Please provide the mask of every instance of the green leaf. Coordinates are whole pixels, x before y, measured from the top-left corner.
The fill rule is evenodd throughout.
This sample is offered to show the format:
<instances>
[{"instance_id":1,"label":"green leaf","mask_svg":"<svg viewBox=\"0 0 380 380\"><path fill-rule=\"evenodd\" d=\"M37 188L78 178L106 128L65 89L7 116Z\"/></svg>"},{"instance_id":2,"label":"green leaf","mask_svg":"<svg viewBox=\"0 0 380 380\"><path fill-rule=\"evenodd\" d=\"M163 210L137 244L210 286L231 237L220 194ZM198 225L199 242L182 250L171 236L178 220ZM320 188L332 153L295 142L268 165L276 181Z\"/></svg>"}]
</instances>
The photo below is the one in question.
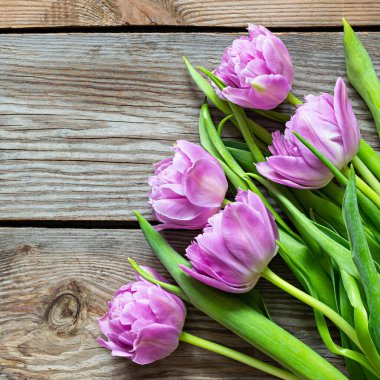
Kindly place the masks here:
<instances>
[{"instance_id":1,"label":"green leaf","mask_svg":"<svg viewBox=\"0 0 380 380\"><path fill-rule=\"evenodd\" d=\"M257 311L241 301L234 295L225 293L209 287L188 276L179 266L179 264L189 267L189 262L175 251L157 231L139 214L135 212L144 235L153 250L195 307L202 311L242 338L262 351L301 378L314 380L321 379L348 380L345 376L313 350Z\"/></svg>"},{"instance_id":2,"label":"green leaf","mask_svg":"<svg viewBox=\"0 0 380 380\"><path fill-rule=\"evenodd\" d=\"M248 147L246 143L234 140L223 139L225 146L229 148L235 148L233 149L243 150L247 152L250 152ZM253 158L252 161L253 163Z\"/></svg>"},{"instance_id":3,"label":"green leaf","mask_svg":"<svg viewBox=\"0 0 380 380\"><path fill-rule=\"evenodd\" d=\"M204 78L189 62L186 57L183 57L184 62L193 80L197 84L200 89L215 106L227 115L232 112L227 102L219 98L215 91L215 90L209 81Z\"/></svg>"},{"instance_id":4,"label":"green leaf","mask_svg":"<svg viewBox=\"0 0 380 380\"><path fill-rule=\"evenodd\" d=\"M131 265L136 272L142 277L148 281L154 284L158 285L163 289L177 296L183 300L189 302L187 297L183 292L180 287L164 282L158 280L149 272L145 270L132 259L128 257L128 260Z\"/></svg>"},{"instance_id":5,"label":"green leaf","mask_svg":"<svg viewBox=\"0 0 380 380\"><path fill-rule=\"evenodd\" d=\"M246 172L250 172L257 173L256 167L253 163L253 159L251 153L244 150L237 149L235 148L227 147L227 149L232 155L239 164Z\"/></svg>"},{"instance_id":6,"label":"green leaf","mask_svg":"<svg viewBox=\"0 0 380 380\"><path fill-rule=\"evenodd\" d=\"M249 137L248 132L250 132L263 141L267 145L271 144L272 140L271 134L263 127L247 117L243 108L231 102L228 102L231 112L235 115L235 119L232 120L236 126L240 129L249 148L253 155L257 161L264 160L262 156L261 158L260 152L255 150L254 145L258 143L251 140L255 139L253 136ZM216 84L220 90L227 86L217 77L212 73L206 69L202 67L197 68L206 75Z\"/></svg>"},{"instance_id":7,"label":"green leaf","mask_svg":"<svg viewBox=\"0 0 380 380\"><path fill-rule=\"evenodd\" d=\"M305 139L297 133L298 132L293 131L294 135L329 169L333 173L335 177L342 185L347 186L348 181L346 177L320 152L311 144ZM369 199L360 191L358 189L357 193L359 204L363 211L372 222L376 225L380 225L380 214L379 210L375 204Z\"/></svg>"},{"instance_id":8,"label":"green leaf","mask_svg":"<svg viewBox=\"0 0 380 380\"><path fill-rule=\"evenodd\" d=\"M226 164L218 150L215 147L208 133L208 130L206 124L211 122L212 126L215 130L215 127L212 122L211 118L209 114L207 102L204 102L201 109L199 120L199 132L201 144L208 152L218 160L222 167L228 179L236 191L239 187L244 190L248 190L248 186L246 182L238 175ZM230 155L228 151L226 152Z\"/></svg>"},{"instance_id":9,"label":"green leaf","mask_svg":"<svg viewBox=\"0 0 380 380\"><path fill-rule=\"evenodd\" d=\"M204 129L204 133L208 133L207 134L209 138L207 142L207 147L210 148L210 143L211 143L220 156L221 156L226 164L240 177L244 177L245 173L244 171L236 161L230 152L226 148L222 139L219 135L212 120L207 103L205 101L202 105L200 113L200 126ZM206 136L202 136L203 138Z\"/></svg>"},{"instance_id":10,"label":"green leaf","mask_svg":"<svg viewBox=\"0 0 380 380\"><path fill-rule=\"evenodd\" d=\"M355 322L354 319L354 314L353 309L347 296L346 291L344 287L341 278L338 285L339 301L339 307L341 316L349 323L353 326ZM354 361L346 357L346 363L348 371L350 375L350 380L373 380L378 378L377 376L375 377L355 361ZM341 338L343 347L356 351L358 350L357 346L341 331Z\"/></svg>"},{"instance_id":11,"label":"green leaf","mask_svg":"<svg viewBox=\"0 0 380 380\"><path fill-rule=\"evenodd\" d=\"M313 192L309 190L294 190L295 194L300 196L296 196L299 201L307 210L311 208L315 212L321 217L333 226L341 234L345 236L346 232L341 209L336 205L332 202L317 195Z\"/></svg>"},{"instance_id":12,"label":"green leaf","mask_svg":"<svg viewBox=\"0 0 380 380\"><path fill-rule=\"evenodd\" d=\"M374 68L370 57L362 43L349 24L345 19L343 19L344 31L344 47L346 62L347 75L351 83L364 100L371 112L380 136L380 82Z\"/></svg>"},{"instance_id":13,"label":"green leaf","mask_svg":"<svg viewBox=\"0 0 380 380\"><path fill-rule=\"evenodd\" d=\"M366 296L369 310L369 329L373 340L379 353L380 351L380 279L378 274L368 246L360 216L357 200L355 180L355 174L353 169L351 169L351 175L346 189L343 207L343 214L348 234L354 262L359 272Z\"/></svg>"},{"instance_id":14,"label":"green leaf","mask_svg":"<svg viewBox=\"0 0 380 380\"><path fill-rule=\"evenodd\" d=\"M359 274L353 262L350 251L320 230L309 218L296 208L293 204L284 194L281 187L258 176L254 176L257 180L267 188L275 197L279 202L284 210L292 220L303 237L306 237L316 242L324 252L332 258L339 267L341 269L349 273L354 277L359 278Z\"/></svg>"},{"instance_id":15,"label":"green leaf","mask_svg":"<svg viewBox=\"0 0 380 380\"><path fill-rule=\"evenodd\" d=\"M336 310L336 305L332 282L327 274L323 269L313 254L306 245L298 241L281 229L279 229L280 235L280 240L279 244L280 248L279 252L282 258L293 272L304 288L310 290L309 283L305 281L305 276L308 278L309 282L313 284L315 289L317 289L317 298L331 308Z\"/></svg>"}]
</instances>

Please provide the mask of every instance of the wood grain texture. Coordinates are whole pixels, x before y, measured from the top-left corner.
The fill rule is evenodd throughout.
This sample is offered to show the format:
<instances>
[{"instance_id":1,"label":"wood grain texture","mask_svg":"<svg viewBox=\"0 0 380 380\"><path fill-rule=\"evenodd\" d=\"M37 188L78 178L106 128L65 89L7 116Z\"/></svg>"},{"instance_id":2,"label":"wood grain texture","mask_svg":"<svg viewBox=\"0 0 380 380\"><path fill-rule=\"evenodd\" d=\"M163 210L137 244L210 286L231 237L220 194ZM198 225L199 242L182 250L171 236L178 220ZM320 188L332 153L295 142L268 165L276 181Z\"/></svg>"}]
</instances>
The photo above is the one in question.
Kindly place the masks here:
<instances>
[{"instance_id":1,"label":"wood grain texture","mask_svg":"<svg viewBox=\"0 0 380 380\"><path fill-rule=\"evenodd\" d=\"M147 178L152 172L152 164L169 155L171 145L178 139L198 140L197 123L199 108L203 98L185 71L181 57L185 53L193 63L212 68L216 65L222 51L236 35L230 34L102 34L0 35L0 220L111 220L124 221L135 220L132 210L137 209L146 216L150 214L147 204ZM342 35L338 33L288 33L280 35L289 48L296 68L294 91L297 96L324 91L332 92L336 77L346 75L341 41ZM371 116L353 89L349 91L364 137L376 148L380 147ZM367 33L359 35L373 57L376 68L380 71L380 33Z\"/></svg>"},{"instance_id":2,"label":"wood grain texture","mask_svg":"<svg viewBox=\"0 0 380 380\"><path fill-rule=\"evenodd\" d=\"M325 0L275 0L271 1L257 0L237 0L233 1L215 0L204 1L196 0L27 0L0 0L0 28L40 27L63 26L99 26L122 25L175 25L244 27L249 23L257 23L266 25L270 27L296 27L337 26L341 25L341 17L345 17L354 25L380 25L380 3L376 0L365 0L361 1L347 0L332 2Z\"/></svg>"},{"instance_id":3,"label":"wood grain texture","mask_svg":"<svg viewBox=\"0 0 380 380\"><path fill-rule=\"evenodd\" d=\"M99 335L97 320L106 310L106 301L110 299L117 288L134 278L127 260L128 255L141 264L148 264L165 274L139 230L73 230L69 229L1 228L0 233L0 296L1 300L0 317L0 379L97 379L104 378L137 380L142 379L179 379L206 380L211 379L232 380L257 378L263 380L272 378L256 370L183 343L173 355L150 366L137 366L124 359L112 357L108 351L97 344L96 339ZM262 279L258 285L264 296L270 311L275 321L319 352L335 365L342 369L342 360L327 352L318 336L310 309L284 294ZM271 360L198 311L190 307L185 329L190 332L211 340L219 342L267 361ZM190 232L165 232L166 236L181 253L193 237ZM275 258L272 269L288 279L293 279L280 259Z\"/></svg>"}]
</instances>

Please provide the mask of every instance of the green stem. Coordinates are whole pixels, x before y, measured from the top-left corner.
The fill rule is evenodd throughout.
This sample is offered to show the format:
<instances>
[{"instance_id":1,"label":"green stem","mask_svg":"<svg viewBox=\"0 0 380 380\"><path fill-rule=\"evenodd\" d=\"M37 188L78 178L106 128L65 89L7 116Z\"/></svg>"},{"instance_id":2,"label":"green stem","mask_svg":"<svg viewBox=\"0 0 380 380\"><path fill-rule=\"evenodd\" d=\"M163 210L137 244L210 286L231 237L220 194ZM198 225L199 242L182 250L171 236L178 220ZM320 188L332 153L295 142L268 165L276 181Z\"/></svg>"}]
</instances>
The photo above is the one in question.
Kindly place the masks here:
<instances>
[{"instance_id":1,"label":"green stem","mask_svg":"<svg viewBox=\"0 0 380 380\"><path fill-rule=\"evenodd\" d=\"M286 96L286 101L292 105L296 107L296 106L301 105L304 103L299 99L291 92L290 91L287 97Z\"/></svg>"},{"instance_id":2,"label":"green stem","mask_svg":"<svg viewBox=\"0 0 380 380\"><path fill-rule=\"evenodd\" d=\"M356 185L359 190L364 194L380 209L380 196L360 178L361 177L356 176ZM350 172L350 171L346 166L342 171L346 178L349 178Z\"/></svg>"},{"instance_id":3,"label":"green stem","mask_svg":"<svg viewBox=\"0 0 380 380\"><path fill-rule=\"evenodd\" d=\"M254 135L264 142L266 145L270 145L272 142L272 136L270 132L257 123L245 115L245 121L248 127Z\"/></svg>"},{"instance_id":4,"label":"green stem","mask_svg":"<svg viewBox=\"0 0 380 380\"><path fill-rule=\"evenodd\" d=\"M157 280L151 273L145 270L132 259L128 257L128 260L131 265L136 272L143 278L152 283L158 285L163 289L177 296L183 300L187 302L189 302L188 298L187 297L181 289L181 288L175 285L172 285L168 283Z\"/></svg>"},{"instance_id":5,"label":"green stem","mask_svg":"<svg viewBox=\"0 0 380 380\"><path fill-rule=\"evenodd\" d=\"M198 337L193 335L186 332L182 332L179 339L183 342L199 347L218 354L232 359L255 368L284 380L297 380L298 377L289 372L274 366L266 363L247 355L221 345Z\"/></svg>"},{"instance_id":6,"label":"green stem","mask_svg":"<svg viewBox=\"0 0 380 380\"><path fill-rule=\"evenodd\" d=\"M290 115L286 114L285 114L271 110L265 110L253 109L253 111L257 114L270 120L276 121L284 124L288 121L290 120Z\"/></svg>"},{"instance_id":7,"label":"green stem","mask_svg":"<svg viewBox=\"0 0 380 380\"><path fill-rule=\"evenodd\" d=\"M337 313L332 309L323 303L299 289L289 283L278 276L272 271L268 268L261 274L265 279L299 300L319 311L328 318L341 330L361 349L361 345L358 339L355 329Z\"/></svg>"},{"instance_id":8,"label":"green stem","mask_svg":"<svg viewBox=\"0 0 380 380\"><path fill-rule=\"evenodd\" d=\"M360 143L360 147L358 152L357 155L375 176L380 180L380 156L369 144L364 141L366 140L361 139Z\"/></svg>"},{"instance_id":9,"label":"green stem","mask_svg":"<svg viewBox=\"0 0 380 380\"><path fill-rule=\"evenodd\" d=\"M338 181L345 186L347 186L348 180L340 171L340 170L333 165L328 159L311 144L305 139L296 132L294 130L293 132L300 141L328 168L331 169L330 170ZM357 193L358 201L363 211L368 217L375 226L380 225L380 214L376 211L378 211L378 207L359 189L357 189Z\"/></svg>"},{"instance_id":10,"label":"green stem","mask_svg":"<svg viewBox=\"0 0 380 380\"><path fill-rule=\"evenodd\" d=\"M380 195L380 183L370 170L368 168L358 156L356 156L352 161L353 164L355 168L361 175L367 183L376 193Z\"/></svg>"},{"instance_id":11,"label":"green stem","mask_svg":"<svg viewBox=\"0 0 380 380\"><path fill-rule=\"evenodd\" d=\"M260 150L257 145L255 139L248 126L246 121L247 119L244 112L242 108L238 106L233 103L229 102L230 107L234 114L239 127L245 141L254 159L254 162L258 162L265 161L265 158Z\"/></svg>"},{"instance_id":12,"label":"green stem","mask_svg":"<svg viewBox=\"0 0 380 380\"><path fill-rule=\"evenodd\" d=\"M222 130L224 126L225 123L235 115L231 114L229 115L228 115L220 121L220 122L217 129L218 133L218 134L221 138L222 134Z\"/></svg>"}]
</instances>

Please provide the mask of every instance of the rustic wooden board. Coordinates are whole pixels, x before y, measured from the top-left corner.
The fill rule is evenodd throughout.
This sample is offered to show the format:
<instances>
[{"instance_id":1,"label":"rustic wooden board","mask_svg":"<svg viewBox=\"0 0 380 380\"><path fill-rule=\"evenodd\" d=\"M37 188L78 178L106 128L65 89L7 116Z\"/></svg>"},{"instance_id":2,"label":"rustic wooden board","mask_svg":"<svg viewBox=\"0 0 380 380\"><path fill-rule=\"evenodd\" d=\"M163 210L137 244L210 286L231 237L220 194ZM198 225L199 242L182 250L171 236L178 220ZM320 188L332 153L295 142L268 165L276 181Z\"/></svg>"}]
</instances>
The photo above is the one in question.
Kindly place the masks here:
<instances>
[{"instance_id":1,"label":"rustic wooden board","mask_svg":"<svg viewBox=\"0 0 380 380\"><path fill-rule=\"evenodd\" d=\"M133 380L146 379L215 379L232 380L257 378L264 380L272 377L229 360L183 344L172 356L153 365L143 367L134 365L123 359L113 357L95 342L99 334L97 319L106 311L106 303L118 287L134 278L127 260L128 255L142 264L148 264L165 274L163 269L138 230L93 230L18 228L1 228L0 233L0 296L1 300L0 317L0 378L15 379L79 379L120 378ZM262 279L257 286L262 291L275 321L326 357L335 365L341 368L343 364L341 360L326 351L317 333L310 309L284 294ZM186 326L187 331L230 346L242 351L270 361L256 350L198 311L190 308ZM193 237L190 231L165 234L181 253ZM275 258L272 269L286 278L293 279L279 258Z\"/></svg>"},{"instance_id":2,"label":"rustic wooden board","mask_svg":"<svg viewBox=\"0 0 380 380\"><path fill-rule=\"evenodd\" d=\"M61 26L99 26L122 25L182 25L205 26L232 26L245 27L248 22L259 23L272 27L339 26L344 15L353 25L380 25L380 3L375 0L358 1L350 0L331 2L324 0L275 0L271 1L257 0L237 0L233 1L213 0L205 1L191 0L46 0L0 0L0 28L40 27Z\"/></svg>"},{"instance_id":3,"label":"rustic wooden board","mask_svg":"<svg viewBox=\"0 0 380 380\"><path fill-rule=\"evenodd\" d=\"M197 119L202 96L193 84L184 69L181 56L186 53L192 62L211 68L215 66L223 49L236 36L231 34L136 34L82 34L6 35L0 36L0 220L111 220L124 221L135 220L132 210L137 209L148 215L147 198L147 179L152 171L152 164L170 154L170 147L178 139L197 141ZM288 33L281 36L290 49L296 68L295 94L299 96L309 92L332 91L336 77L345 73L340 33ZM379 143L371 117L362 102L352 89L350 93L365 138L378 149ZM380 33L367 33L359 35L374 58L376 66L380 70Z\"/></svg>"}]
</instances>

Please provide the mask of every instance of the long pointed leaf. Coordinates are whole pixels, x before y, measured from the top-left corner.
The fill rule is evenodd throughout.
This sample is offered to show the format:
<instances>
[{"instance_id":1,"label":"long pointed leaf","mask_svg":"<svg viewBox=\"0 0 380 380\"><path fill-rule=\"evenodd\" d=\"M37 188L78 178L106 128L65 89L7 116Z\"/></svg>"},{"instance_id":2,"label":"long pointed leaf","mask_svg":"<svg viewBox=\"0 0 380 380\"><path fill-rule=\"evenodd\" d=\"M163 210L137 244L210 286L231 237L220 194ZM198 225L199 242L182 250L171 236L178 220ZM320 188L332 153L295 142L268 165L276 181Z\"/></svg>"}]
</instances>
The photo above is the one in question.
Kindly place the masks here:
<instances>
[{"instance_id":1,"label":"long pointed leaf","mask_svg":"<svg viewBox=\"0 0 380 380\"><path fill-rule=\"evenodd\" d=\"M360 216L357 200L355 181L355 172L352 170L345 194L343 206L343 214L349 238L350 245L352 250L353 260L359 272L366 295L369 312L369 327L372 338L379 353L380 351L380 279L378 274L368 246Z\"/></svg>"}]
</instances>

